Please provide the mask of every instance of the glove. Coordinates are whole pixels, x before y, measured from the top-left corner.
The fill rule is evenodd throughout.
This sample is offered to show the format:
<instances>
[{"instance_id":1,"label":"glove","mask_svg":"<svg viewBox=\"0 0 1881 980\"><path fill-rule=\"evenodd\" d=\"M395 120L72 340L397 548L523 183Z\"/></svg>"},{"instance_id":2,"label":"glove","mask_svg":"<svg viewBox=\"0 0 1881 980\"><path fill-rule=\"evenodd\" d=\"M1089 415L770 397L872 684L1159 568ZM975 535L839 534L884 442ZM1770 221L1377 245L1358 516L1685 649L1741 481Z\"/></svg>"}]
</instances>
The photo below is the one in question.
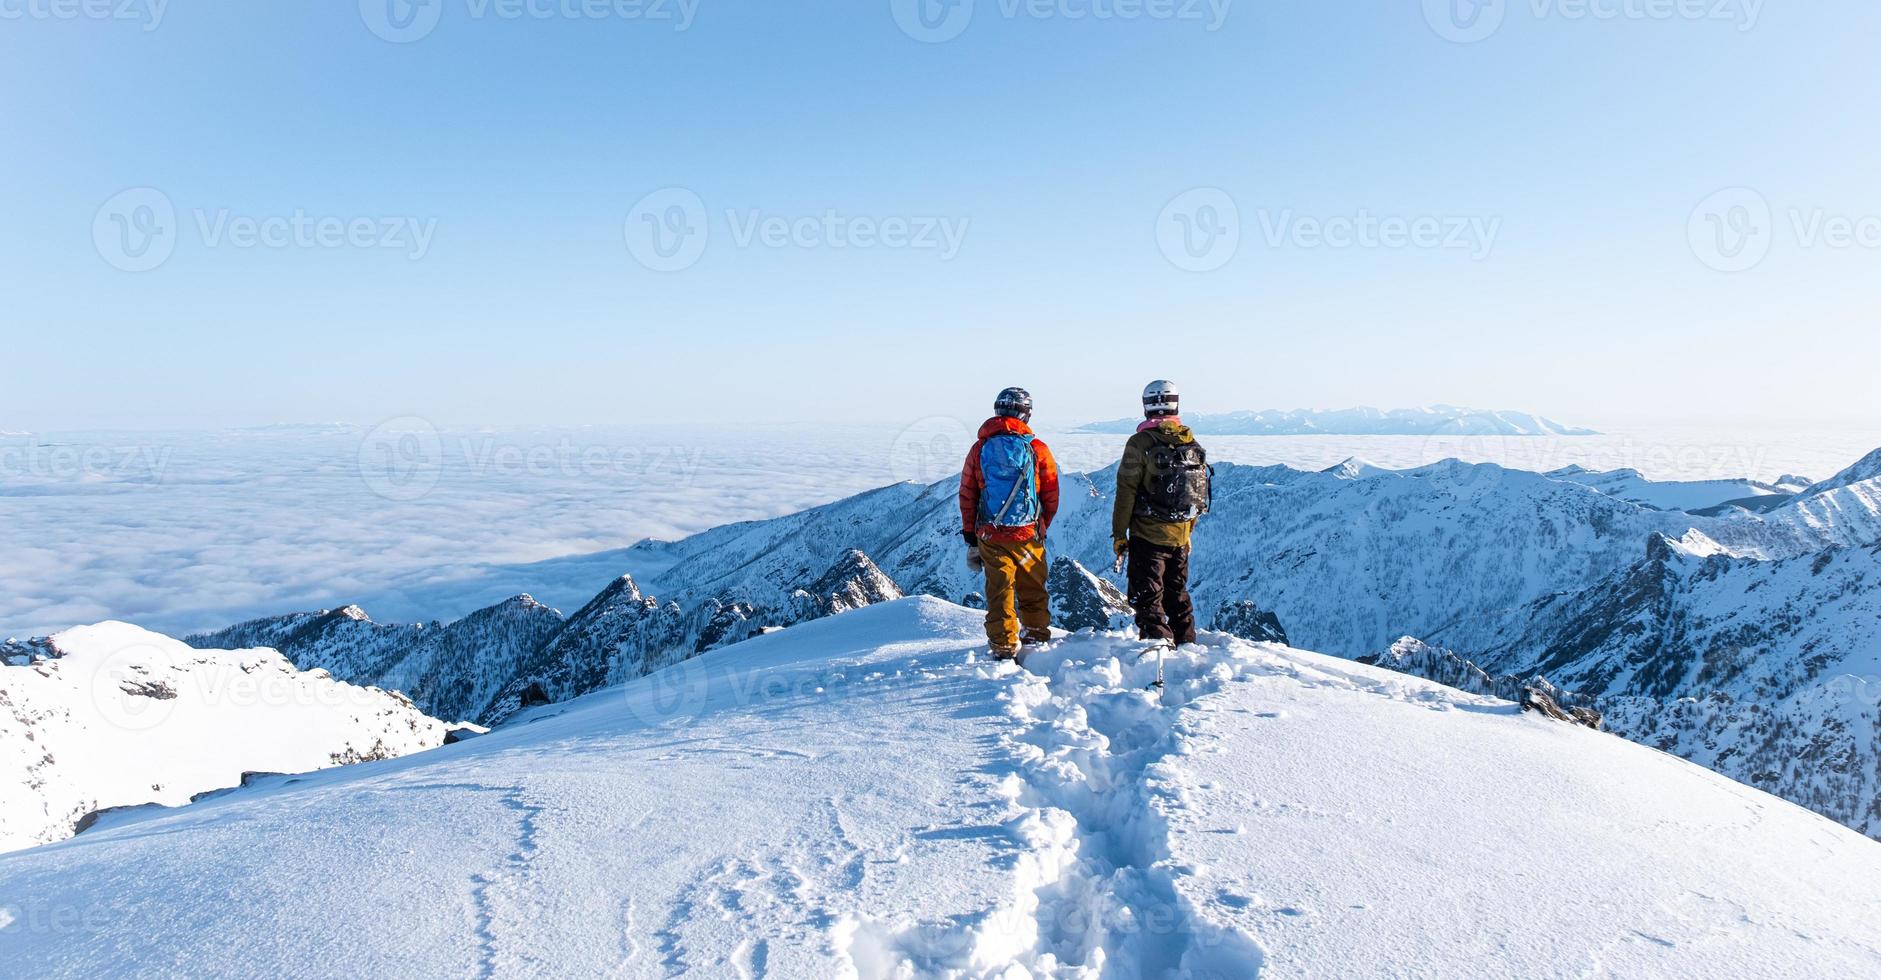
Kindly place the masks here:
<instances>
[{"instance_id":1,"label":"glove","mask_svg":"<svg viewBox=\"0 0 1881 980\"><path fill-rule=\"evenodd\" d=\"M1128 553L1129 545L1127 537L1118 537L1113 540L1113 551L1116 557L1122 558Z\"/></svg>"},{"instance_id":2,"label":"glove","mask_svg":"<svg viewBox=\"0 0 1881 980\"><path fill-rule=\"evenodd\" d=\"M983 572L985 565L978 545L974 545L968 549L966 561L968 567L973 573L978 574Z\"/></svg>"}]
</instances>

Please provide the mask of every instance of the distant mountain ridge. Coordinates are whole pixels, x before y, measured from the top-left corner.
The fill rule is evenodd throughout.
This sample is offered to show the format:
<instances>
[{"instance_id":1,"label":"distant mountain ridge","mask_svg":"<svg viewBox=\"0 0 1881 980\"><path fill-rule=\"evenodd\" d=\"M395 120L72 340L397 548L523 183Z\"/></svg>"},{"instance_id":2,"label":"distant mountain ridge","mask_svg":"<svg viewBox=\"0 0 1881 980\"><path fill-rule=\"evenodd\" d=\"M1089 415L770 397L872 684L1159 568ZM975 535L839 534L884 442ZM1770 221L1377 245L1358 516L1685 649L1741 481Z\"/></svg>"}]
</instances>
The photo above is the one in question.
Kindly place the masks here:
<instances>
[{"instance_id":1,"label":"distant mountain ridge","mask_svg":"<svg viewBox=\"0 0 1881 980\"><path fill-rule=\"evenodd\" d=\"M1446 683L1483 676L1508 691L1544 683L1562 705L1591 704L1609 716L1613 730L1707 763L1873 833L1881 826L1865 815L1881 796L1881 780L1858 775L1881 763L1881 745L1860 735L1870 717L1784 706L1836 682L1810 666L1783 686L1720 671L1741 660L1806 658L1881 634L1881 623L1857 610L1816 631L1792 629L1843 596L1865 596L1864 547L1881 540L1881 480L1859 463L1813 492L1741 481L1660 484L1629 471L1536 473L1454 460L1398 471L1352 460L1316 473L1280 466L1217 466L1215 510L1198 526L1192 588L1211 628L1356 658L1373 657L1410 635L1472 663L1408 654L1384 664L1414 671L1443 669ZM646 541L617 553L623 575L571 617L521 597L450 625L394 628L370 623L356 610L277 617L190 639L202 646L278 645L299 666L324 666L352 682L401 687L431 714L497 723L530 704L564 701L753 636L903 595L928 595L972 605L983 585L962 562L954 479L932 485L896 484L785 517L727 525L674 542ZM1124 619L1110 565L1110 470L1064 474L1061 512L1051 534L1058 623L1068 627L1114 627ZM1809 745L1781 742L1803 761L1787 770L1743 767L1778 752L1743 742L1746 719L1792 718L1798 739L1839 738L1835 764ZM1640 676L1663 676L1666 685L1646 688L1615 684L1603 664L1638 661ZM1734 655L1703 654L1704 668L1680 668L1712 631L1735 639ZM1765 610L1742 620L1677 612L1702 594L1703 607ZM1780 594L1760 579L1762 569L1781 570L1783 605L1756 605ZM1736 707L1698 711L1689 699L1720 697ZM1579 636L1610 621L1607 641ZM1757 492L1755 510L1728 498Z\"/></svg>"},{"instance_id":2,"label":"distant mountain ridge","mask_svg":"<svg viewBox=\"0 0 1881 980\"><path fill-rule=\"evenodd\" d=\"M1526 412L1471 409L1445 405L1436 405L1418 409L1381 410L1367 407L1339 410L1271 410L1189 415L1183 419L1200 435L1281 435L1544 436L1598 436L1595 430L1567 425ZM1132 433L1141 419L1130 418L1087 424L1077 431L1095 433Z\"/></svg>"}]
</instances>

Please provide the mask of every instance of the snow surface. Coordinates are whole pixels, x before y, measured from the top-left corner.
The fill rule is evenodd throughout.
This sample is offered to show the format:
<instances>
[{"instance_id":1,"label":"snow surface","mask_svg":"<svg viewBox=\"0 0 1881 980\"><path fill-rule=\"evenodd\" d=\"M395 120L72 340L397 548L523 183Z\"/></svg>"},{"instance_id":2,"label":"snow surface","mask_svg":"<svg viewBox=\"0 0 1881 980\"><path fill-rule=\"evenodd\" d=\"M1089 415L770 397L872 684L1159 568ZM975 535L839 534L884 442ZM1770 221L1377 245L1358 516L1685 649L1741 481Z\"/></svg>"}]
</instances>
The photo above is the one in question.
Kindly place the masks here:
<instances>
[{"instance_id":1,"label":"snow surface","mask_svg":"<svg viewBox=\"0 0 1881 980\"><path fill-rule=\"evenodd\" d=\"M291 773L330 767L345 761L400 755L443 744L446 726L416 710L403 696L335 681L323 671L300 671L274 650L199 650L128 624L106 623L64 631L51 639L61 656L27 665L0 666L0 852L65 839L85 815L107 808L152 803L177 806L199 793L238 785L245 773Z\"/></svg>"},{"instance_id":2,"label":"snow surface","mask_svg":"<svg viewBox=\"0 0 1881 980\"><path fill-rule=\"evenodd\" d=\"M1144 689L1156 667L1121 635L1070 636L1020 669L983 660L977 612L922 597L886 603L756 638L580 700L536 709L484 737L411 756L261 784L168 813L135 813L61 844L0 856L0 963L19 976L162 974L406 975L1163 976L1541 975L1546 976L1854 976L1881 972L1881 845L1800 809L1649 749L1406 676L1217 635L1168 659L1165 690Z\"/></svg>"}]
</instances>

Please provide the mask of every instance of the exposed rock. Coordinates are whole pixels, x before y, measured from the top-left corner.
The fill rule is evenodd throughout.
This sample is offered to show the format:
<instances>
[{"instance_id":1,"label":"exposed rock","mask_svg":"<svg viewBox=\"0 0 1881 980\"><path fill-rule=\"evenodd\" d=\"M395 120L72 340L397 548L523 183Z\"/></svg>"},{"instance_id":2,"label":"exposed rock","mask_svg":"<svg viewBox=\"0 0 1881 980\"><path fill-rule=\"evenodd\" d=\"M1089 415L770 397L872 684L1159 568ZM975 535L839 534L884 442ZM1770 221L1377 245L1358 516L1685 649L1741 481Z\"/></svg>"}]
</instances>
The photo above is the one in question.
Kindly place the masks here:
<instances>
[{"instance_id":1,"label":"exposed rock","mask_svg":"<svg viewBox=\"0 0 1881 980\"><path fill-rule=\"evenodd\" d=\"M1059 557L1053 561L1048 580L1055 625L1070 632L1083 629L1106 630L1124 629L1132 621L1134 613L1125 596L1115 585L1091 572L1073 558Z\"/></svg>"},{"instance_id":2,"label":"exposed rock","mask_svg":"<svg viewBox=\"0 0 1881 980\"><path fill-rule=\"evenodd\" d=\"M1260 609L1254 602L1243 600L1239 601L1223 601L1217 609L1210 628L1251 641L1288 645L1287 635L1276 614Z\"/></svg>"},{"instance_id":3,"label":"exposed rock","mask_svg":"<svg viewBox=\"0 0 1881 980\"><path fill-rule=\"evenodd\" d=\"M1432 680L1460 690L1518 703L1526 710L1535 710L1555 719L1586 725L1597 729L1601 728L1601 713L1587 704L1588 699L1561 690L1541 676L1522 677L1490 674L1472 662L1448 650L1433 646L1411 637L1404 637L1384 653L1361 658L1357 661Z\"/></svg>"},{"instance_id":4,"label":"exposed rock","mask_svg":"<svg viewBox=\"0 0 1881 980\"><path fill-rule=\"evenodd\" d=\"M903 592L892 578L885 574L862 550L850 549L822 576L807 588L792 595L798 606L798 621L820 618L903 597Z\"/></svg>"}]
</instances>

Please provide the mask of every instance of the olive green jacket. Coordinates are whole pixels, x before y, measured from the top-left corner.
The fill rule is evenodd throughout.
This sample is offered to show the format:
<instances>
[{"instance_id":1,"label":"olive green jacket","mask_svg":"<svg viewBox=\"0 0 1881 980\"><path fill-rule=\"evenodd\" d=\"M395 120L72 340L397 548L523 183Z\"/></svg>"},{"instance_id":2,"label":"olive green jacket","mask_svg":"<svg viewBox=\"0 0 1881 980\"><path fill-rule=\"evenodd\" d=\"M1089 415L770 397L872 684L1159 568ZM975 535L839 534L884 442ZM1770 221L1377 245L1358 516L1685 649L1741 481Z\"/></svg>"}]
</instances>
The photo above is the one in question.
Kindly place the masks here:
<instances>
[{"instance_id":1,"label":"olive green jacket","mask_svg":"<svg viewBox=\"0 0 1881 980\"><path fill-rule=\"evenodd\" d=\"M1147 485L1152 468L1148 450L1157 441L1172 445L1185 445L1195 442L1190 428L1173 421L1164 421L1159 427L1134 434L1126 444L1118 474L1113 508L1112 531L1114 540L1124 540L1128 535L1162 547L1187 548L1190 543L1195 521L1171 523L1134 514L1139 489Z\"/></svg>"}]
</instances>

